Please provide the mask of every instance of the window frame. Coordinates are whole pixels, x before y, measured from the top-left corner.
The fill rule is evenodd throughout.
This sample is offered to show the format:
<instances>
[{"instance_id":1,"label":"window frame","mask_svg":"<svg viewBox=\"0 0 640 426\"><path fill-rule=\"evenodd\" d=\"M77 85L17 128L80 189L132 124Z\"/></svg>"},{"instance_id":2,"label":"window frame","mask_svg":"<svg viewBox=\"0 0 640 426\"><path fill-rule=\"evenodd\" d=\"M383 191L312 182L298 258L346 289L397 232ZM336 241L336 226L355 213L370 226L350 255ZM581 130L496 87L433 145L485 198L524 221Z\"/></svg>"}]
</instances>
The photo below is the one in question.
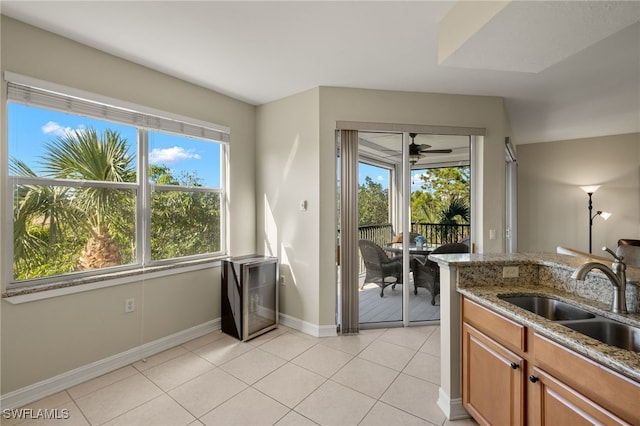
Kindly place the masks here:
<instances>
[{"instance_id":1,"label":"window frame","mask_svg":"<svg viewBox=\"0 0 640 426\"><path fill-rule=\"evenodd\" d=\"M8 155L3 160L3 172L7 181L6 209L3 233L10 236L4 250L6 263L5 276L6 288L2 290L6 292L41 287L47 289L111 279L149 271L155 273L164 268L189 267L205 262L216 261L228 255L227 223L228 197L228 160L230 131L228 127L170 113L23 76L5 71L4 76L8 90L5 104L7 124L10 103L19 104L122 124L135 128L137 139L134 144L136 148L136 182L93 181L24 176L15 176L10 173ZM135 223L135 263L16 281L14 277L14 224L13 215L15 186L23 184L72 187L96 187L131 190L136 190ZM159 260L151 260L151 195L153 190L168 191L218 193L220 205L220 251ZM220 187L193 187L181 185L156 185L148 180L149 163L148 136L151 131L181 136L218 144L220 148ZM31 102L27 95L30 88L36 91L34 98L43 93L42 102L51 102L51 105ZM22 93L11 93L11 89L17 87L27 91L25 100L18 98Z\"/></svg>"}]
</instances>

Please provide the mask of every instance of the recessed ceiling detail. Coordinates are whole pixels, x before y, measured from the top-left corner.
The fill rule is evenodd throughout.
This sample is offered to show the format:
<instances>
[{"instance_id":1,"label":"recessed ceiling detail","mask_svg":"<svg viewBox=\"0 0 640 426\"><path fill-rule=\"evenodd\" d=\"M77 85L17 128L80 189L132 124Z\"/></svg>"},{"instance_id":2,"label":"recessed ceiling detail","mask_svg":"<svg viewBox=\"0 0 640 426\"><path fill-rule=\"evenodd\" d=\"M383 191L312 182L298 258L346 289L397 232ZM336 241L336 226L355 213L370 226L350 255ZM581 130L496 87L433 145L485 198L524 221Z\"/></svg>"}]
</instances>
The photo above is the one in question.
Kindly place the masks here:
<instances>
[{"instance_id":1,"label":"recessed ceiling detail","mask_svg":"<svg viewBox=\"0 0 640 426\"><path fill-rule=\"evenodd\" d=\"M490 96L503 98L514 144L543 142L640 132L640 1L458 1L450 0L418 1L170 1L24 1L0 0L4 35L20 24L5 17L12 18L146 67L257 106L318 87L356 88L403 92ZM20 41L2 37L2 46Z\"/></svg>"},{"instance_id":2,"label":"recessed ceiling detail","mask_svg":"<svg viewBox=\"0 0 640 426\"><path fill-rule=\"evenodd\" d=\"M637 22L640 18L640 3L629 1L513 1L509 2L459 2L439 24L439 64L447 66L487 70L538 73L588 47Z\"/></svg>"}]
</instances>

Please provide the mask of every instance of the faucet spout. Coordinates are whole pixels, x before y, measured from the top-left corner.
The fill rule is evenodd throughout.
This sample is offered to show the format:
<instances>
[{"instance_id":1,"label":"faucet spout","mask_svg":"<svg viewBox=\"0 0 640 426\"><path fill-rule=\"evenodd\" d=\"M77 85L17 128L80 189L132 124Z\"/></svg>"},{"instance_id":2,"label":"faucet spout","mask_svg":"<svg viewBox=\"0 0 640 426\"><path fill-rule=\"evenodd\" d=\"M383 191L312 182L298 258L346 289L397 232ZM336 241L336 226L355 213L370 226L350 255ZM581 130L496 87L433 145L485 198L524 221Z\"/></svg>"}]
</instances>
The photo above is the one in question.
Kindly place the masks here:
<instances>
[{"instance_id":1,"label":"faucet spout","mask_svg":"<svg viewBox=\"0 0 640 426\"><path fill-rule=\"evenodd\" d=\"M571 278L582 281L584 281L588 273L594 269L597 269L604 273L612 284L613 288L613 294L611 312L627 314L626 299L626 265L617 259L612 264L611 268L604 264L597 262L587 262L581 265L575 270L571 276Z\"/></svg>"},{"instance_id":2,"label":"faucet spout","mask_svg":"<svg viewBox=\"0 0 640 426\"><path fill-rule=\"evenodd\" d=\"M578 267L571 276L571 278L583 281L588 273L593 269L597 269L603 272L610 280L612 284L617 285L618 278L609 267L601 263L597 262L586 262Z\"/></svg>"}]
</instances>

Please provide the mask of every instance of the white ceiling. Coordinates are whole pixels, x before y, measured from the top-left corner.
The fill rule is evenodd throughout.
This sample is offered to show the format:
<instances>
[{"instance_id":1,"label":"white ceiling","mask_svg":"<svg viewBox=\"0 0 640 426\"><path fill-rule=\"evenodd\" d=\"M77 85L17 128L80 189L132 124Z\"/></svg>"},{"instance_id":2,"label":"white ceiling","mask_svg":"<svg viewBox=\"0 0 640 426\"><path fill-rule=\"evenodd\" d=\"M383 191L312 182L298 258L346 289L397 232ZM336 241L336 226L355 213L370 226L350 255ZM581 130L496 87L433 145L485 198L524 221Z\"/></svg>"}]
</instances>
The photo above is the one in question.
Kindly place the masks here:
<instances>
[{"instance_id":1,"label":"white ceiling","mask_svg":"<svg viewBox=\"0 0 640 426\"><path fill-rule=\"evenodd\" d=\"M417 134L412 141L419 145L428 144L430 148L423 147L420 149L451 149L451 153L423 153L416 163L411 166L412 169L447 167L469 165L470 161L470 140L469 136ZM402 157L403 138L402 133L387 133L381 132L375 133L359 132L359 154L364 162L371 160L385 164L402 164Z\"/></svg>"},{"instance_id":2,"label":"white ceiling","mask_svg":"<svg viewBox=\"0 0 640 426\"><path fill-rule=\"evenodd\" d=\"M321 85L407 91L502 96L504 100L516 143L529 143L635 132L640 132L640 1L515 1L508 3L476 28L442 19L467 5L452 1L343 1L333 2L291 1L285 2L251 1L107 1L0 1L1 13L129 60L256 105L265 103ZM463 35L460 46L438 63L439 23Z\"/></svg>"}]
</instances>

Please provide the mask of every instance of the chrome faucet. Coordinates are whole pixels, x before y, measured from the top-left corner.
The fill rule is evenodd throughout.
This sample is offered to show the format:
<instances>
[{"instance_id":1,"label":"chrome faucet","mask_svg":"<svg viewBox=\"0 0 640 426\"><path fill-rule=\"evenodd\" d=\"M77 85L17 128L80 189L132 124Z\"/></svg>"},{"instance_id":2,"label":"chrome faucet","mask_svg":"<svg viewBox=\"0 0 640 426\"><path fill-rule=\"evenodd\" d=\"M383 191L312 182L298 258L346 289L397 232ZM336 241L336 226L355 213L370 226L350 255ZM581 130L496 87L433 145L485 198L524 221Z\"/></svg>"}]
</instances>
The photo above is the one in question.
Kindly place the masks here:
<instances>
[{"instance_id":1,"label":"chrome faucet","mask_svg":"<svg viewBox=\"0 0 640 426\"><path fill-rule=\"evenodd\" d=\"M603 272L609 279L613 287L613 296L611 312L627 314L626 299L626 264L622 261L625 259L606 247L601 250L606 251L612 255L614 259L611 268L599 262L587 262L579 266L570 277L577 280L583 281L588 273L593 269L597 269Z\"/></svg>"}]
</instances>

